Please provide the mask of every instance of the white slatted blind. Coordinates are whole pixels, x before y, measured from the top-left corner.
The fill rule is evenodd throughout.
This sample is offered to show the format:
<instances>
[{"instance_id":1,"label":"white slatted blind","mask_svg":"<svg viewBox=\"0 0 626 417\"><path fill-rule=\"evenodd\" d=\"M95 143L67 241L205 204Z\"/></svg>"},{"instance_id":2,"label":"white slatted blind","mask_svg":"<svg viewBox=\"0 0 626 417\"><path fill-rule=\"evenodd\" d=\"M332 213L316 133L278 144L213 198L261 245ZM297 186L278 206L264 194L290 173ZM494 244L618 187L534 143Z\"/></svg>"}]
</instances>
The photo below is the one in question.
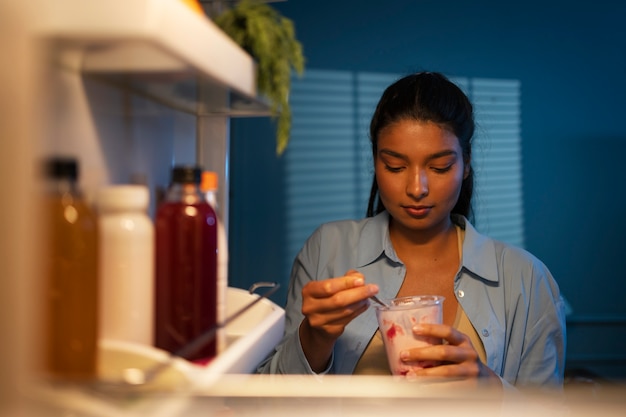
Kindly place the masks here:
<instances>
[{"instance_id":1,"label":"white slatted blind","mask_svg":"<svg viewBox=\"0 0 626 417\"><path fill-rule=\"evenodd\" d=\"M520 247L524 245L523 205L521 168L521 102L520 98L521 84L516 80L470 79L470 97L475 107L477 127L473 149L474 168L476 177L473 204L475 216L474 222L479 231L496 239L510 243Z\"/></svg>"},{"instance_id":2,"label":"white slatted blind","mask_svg":"<svg viewBox=\"0 0 626 417\"><path fill-rule=\"evenodd\" d=\"M293 78L290 100L293 120L290 143L284 156L286 169L287 245L285 270L288 275L293 259L313 230L324 222L352 218L357 219L365 216L373 172L368 132L370 119L383 90L398 78L399 74L349 72L307 69L304 78ZM516 81L454 78L455 82L468 94L475 106L478 127L473 149L476 178L474 199L475 225L479 230L495 238L523 246L520 143L520 84Z\"/></svg>"},{"instance_id":3,"label":"white slatted blind","mask_svg":"<svg viewBox=\"0 0 626 417\"><path fill-rule=\"evenodd\" d=\"M357 135L355 127L354 85L352 73L344 72L307 70L305 78L293 80L290 96L292 115L292 126L290 143L285 154L285 168L287 232L286 270L289 271L293 259L308 236L316 227L325 222L339 219L352 218L358 215L355 209L358 200L357 183L357 160L354 149Z\"/></svg>"}]
</instances>

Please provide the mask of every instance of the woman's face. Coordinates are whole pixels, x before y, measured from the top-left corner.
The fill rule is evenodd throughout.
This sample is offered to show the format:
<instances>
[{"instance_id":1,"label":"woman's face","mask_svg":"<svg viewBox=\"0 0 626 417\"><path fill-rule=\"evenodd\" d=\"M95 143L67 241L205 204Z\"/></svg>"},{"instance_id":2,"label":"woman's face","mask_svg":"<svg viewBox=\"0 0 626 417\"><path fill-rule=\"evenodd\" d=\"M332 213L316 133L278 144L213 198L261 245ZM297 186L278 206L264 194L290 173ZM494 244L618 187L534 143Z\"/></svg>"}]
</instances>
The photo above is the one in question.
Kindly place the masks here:
<instances>
[{"instance_id":1,"label":"woman's face","mask_svg":"<svg viewBox=\"0 0 626 417\"><path fill-rule=\"evenodd\" d=\"M454 134L434 123L405 119L388 126L379 133L377 154L375 160L375 173L381 200L391 217L393 226L414 231L425 231L436 232L444 229L449 225L450 214L458 199L463 179L469 174L469 161L464 162L459 141Z\"/></svg>"}]
</instances>

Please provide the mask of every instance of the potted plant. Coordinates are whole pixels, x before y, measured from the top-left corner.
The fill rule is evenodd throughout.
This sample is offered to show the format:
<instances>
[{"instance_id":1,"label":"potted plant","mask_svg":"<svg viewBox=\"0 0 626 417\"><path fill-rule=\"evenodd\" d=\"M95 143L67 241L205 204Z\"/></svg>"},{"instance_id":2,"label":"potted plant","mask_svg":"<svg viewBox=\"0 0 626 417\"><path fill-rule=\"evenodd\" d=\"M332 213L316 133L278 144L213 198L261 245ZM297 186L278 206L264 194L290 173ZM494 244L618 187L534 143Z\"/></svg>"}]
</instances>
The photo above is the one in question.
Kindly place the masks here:
<instances>
[{"instance_id":1,"label":"potted plant","mask_svg":"<svg viewBox=\"0 0 626 417\"><path fill-rule=\"evenodd\" d=\"M291 77L293 69L300 76L304 70L304 60L301 43L296 39L293 22L289 19L284 17L274 8L262 1L256 0L242 0L231 6L227 5L233 1L222 1L212 2L212 11L207 12L218 26L255 59L258 65L257 76L257 86L260 94L265 96L269 100L272 114L277 121L277 134L276 151L278 155L282 154L288 144L291 126L291 114L289 102L289 96L291 84Z\"/></svg>"}]
</instances>

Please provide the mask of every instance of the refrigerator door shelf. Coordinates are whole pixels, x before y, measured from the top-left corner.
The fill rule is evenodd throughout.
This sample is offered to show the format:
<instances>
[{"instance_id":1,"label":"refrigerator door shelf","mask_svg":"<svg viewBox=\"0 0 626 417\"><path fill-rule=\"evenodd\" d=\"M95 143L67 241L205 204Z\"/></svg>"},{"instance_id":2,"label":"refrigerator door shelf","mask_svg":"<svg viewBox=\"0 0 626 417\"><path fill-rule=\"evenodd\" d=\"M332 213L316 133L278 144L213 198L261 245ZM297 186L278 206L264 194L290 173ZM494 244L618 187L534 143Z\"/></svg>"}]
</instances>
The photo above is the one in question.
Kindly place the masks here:
<instances>
[{"instance_id":1,"label":"refrigerator door shelf","mask_svg":"<svg viewBox=\"0 0 626 417\"><path fill-rule=\"evenodd\" d=\"M82 0L60 0L54 1L36 0L38 12L33 15L34 31L51 53L48 54L54 63L89 76L94 76L175 109L198 115L255 116L270 115L269 105L257 97L256 84L256 65L253 59L205 15L198 14L179 0L110 0L103 2L86 2Z\"/></svg>"}]
</instances>

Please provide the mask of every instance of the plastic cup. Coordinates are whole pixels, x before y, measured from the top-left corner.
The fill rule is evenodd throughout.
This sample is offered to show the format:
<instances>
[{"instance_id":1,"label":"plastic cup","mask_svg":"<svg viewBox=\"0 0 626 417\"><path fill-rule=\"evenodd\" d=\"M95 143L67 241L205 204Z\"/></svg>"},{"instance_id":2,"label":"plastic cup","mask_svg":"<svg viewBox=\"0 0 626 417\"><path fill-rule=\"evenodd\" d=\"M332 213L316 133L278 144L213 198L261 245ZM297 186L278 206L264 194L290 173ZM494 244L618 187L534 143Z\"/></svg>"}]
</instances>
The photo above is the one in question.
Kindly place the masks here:
<instances>
[{"instance_id":1,"label":"plastic cup","mask_svg":"<svg viewBox=\"0 0 626 417\"><path fill-rule=\"evenodd\" d=\"M413 374L415 370L431 367L437 364L433 361L427 361L405 362L400 360L400 352L409 349L428 346L437 344L441 344L441 339L413 335L412 327L420 323L430 323L441 324L443 315L442 307L445 297L433 295L423 295L395 298L397 299L385 300L389 307L376 306L376 313L386 352L390 369L392 374L405 376Z\"/></svg>"}]
</instances>

